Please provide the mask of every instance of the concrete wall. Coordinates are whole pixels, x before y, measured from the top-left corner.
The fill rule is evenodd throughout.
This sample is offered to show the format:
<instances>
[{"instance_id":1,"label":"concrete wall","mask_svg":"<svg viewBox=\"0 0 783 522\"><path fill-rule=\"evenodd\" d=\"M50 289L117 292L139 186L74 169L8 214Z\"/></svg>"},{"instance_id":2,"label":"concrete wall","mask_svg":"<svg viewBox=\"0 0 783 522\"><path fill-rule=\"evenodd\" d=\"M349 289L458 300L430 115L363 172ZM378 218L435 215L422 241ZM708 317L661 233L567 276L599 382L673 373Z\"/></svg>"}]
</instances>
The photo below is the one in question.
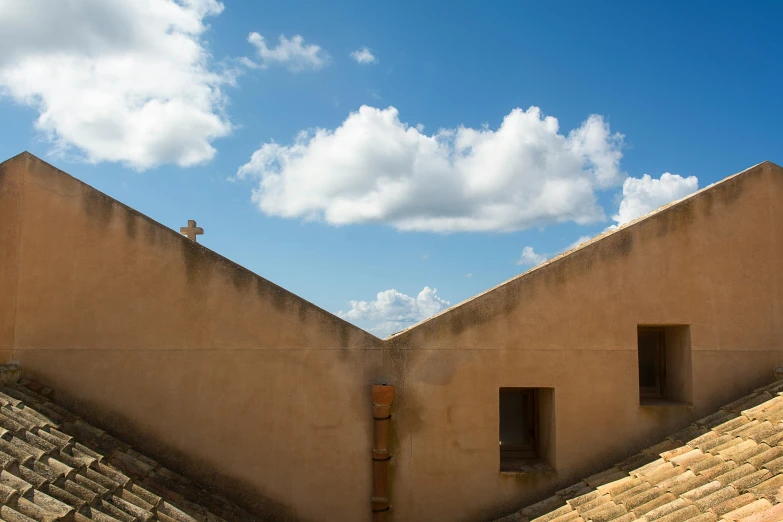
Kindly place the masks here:
<instances>
[{"instance_id":1,"label":"concrete wall","mask_svg":"<svg viewBox=\"0 0 783 522\"><path fill-rule=\"evenodd\" d=\"M17 169L12 169L10 161L0 164L0 361L7 361L10 357L13 344L14 325L17 293L16 289L17 253L18 253L22 195L22 181L21 172Z\"/></svg>"},{"instance_id":2,"label":"concrete wall","mask_svg":"<svg viewBox=\"0 0 783 522\"><path fill-rule=\"evenodd\" d=\"M567 485L615 462L772 379L773 369L782 362L783 348L783 168L765 163L476 297L387 341L388 347L405 351L405 406L394 419L400 431L394 497L408 520L459 520L503 514L543 496L554 484ZM550 387L555 389L556 429L555 476L498 474L498 387ZM637 325L690 325L693 406L641 406L638 392Z\"/></svg>"},{"instance_id":3,"label":"concrete wall","mask_svg":"<svg viewBox=\"0 0 783 522\"><path fill-rule=\"evenodd\" d=\"M379 340L113 200L27 153L2 164L3 179L24 179L24 200L21 212L21 242L14 239L18 227L0 219L0 253L20 245L13 360L21 362L25 371L55 389L61 401L97 424L125 438L194 478L217 483L244 503L275 519L336 520L360 520L368 512L372 421L369 383L382 358ZM2 187L0 212L14 214L15 193ZM1 326L9 320L6 293L0 297ZM3 264L0 274L1 285L17 267Z\"/></svg>"},{"instance_id":4,"label":"concrete wall","mask_svg":"<svg viewBox=\"0 0 783 522\"><path fill-rule=\"evenodd\" d=\"M781 275L783 271L783 171L769 163L758 166L657 214L506 283L412 329L383 342L131 210L26 153L0 165L0 289L17 287L15 300L0 292L0 350L10 347L27 372L51 386L66 405L193 478L215 485L272 519L369 521L371 422L369 384L386 380L398 388L393 410L390 491L394 521L482 520L506 513L608 465L770 379L775 366L781 363ZM499 474L498 393L501 386L554 388L554 473ZM635 328L640 324L690 324L693 406L639 406Z\"/></svg>"}]
</instances>

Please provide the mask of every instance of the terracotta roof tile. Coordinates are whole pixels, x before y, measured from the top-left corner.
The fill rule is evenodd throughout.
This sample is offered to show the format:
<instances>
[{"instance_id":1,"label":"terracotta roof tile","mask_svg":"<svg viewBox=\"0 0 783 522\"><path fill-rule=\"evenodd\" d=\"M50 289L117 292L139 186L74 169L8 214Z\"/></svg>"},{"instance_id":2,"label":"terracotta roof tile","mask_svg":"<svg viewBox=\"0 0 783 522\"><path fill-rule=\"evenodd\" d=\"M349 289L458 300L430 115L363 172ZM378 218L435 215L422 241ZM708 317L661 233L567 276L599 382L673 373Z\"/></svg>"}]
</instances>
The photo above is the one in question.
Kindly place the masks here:
<instances>
[{"instance_id":1,"label":"terracotta roof tile","mask_svg":"<svg viewBox=\"0 0 783 522\"><path fill-rule=\"evenodd\" d=\"M722 410L720 410L712 414L696 421L695 424L704 428L711 429L716 426L720 425L730 420L738 417L738 415L733 413Z\"/></svg>"},{"instance_id":2,"label":"terracotta roof tile","mask_svg":"<svg viewBox=\"0 0 783 522\"><path fill-rule=\"evenodd\" d=\"M649 521L657 520L674 513L688 506L688 502L682 499L667 494L660 499L667 499L672 498L669 501L651 510L644 513L644 518Z\"/></svg>"},{"instance_id":3,"label":"terracotta roof tile","mask_svg":"<svg viewBox=\"0 0 783 522\"><path fill-rule=\"evenodd\" d=\"M567 504L574 509L587 504L597 499L603 498L603 496L600 492L592 489L589 493L567 500Z\"/></svg>"},{"instance_id":4,"label":"terracotta roof tile","mask_svg":"<svg viewBox=\"0 0 783 522\"><path fill-rule=\"evenodd\" d=\"M696 447L704 452L713 452L713 449L718 448L722 448L726 444L737 439L728 435L720 435L716 433L716 437L701 441Z\"/></svg>"},{"instance_id":5,"label":"terracotta roof tile","mask_svg":"<svg viewBox=\"0 0 783 522\"><path fill-rule=\"evenodd\" d=\"M609 483L596 487L597 492L603 495L617 496L638 486L644 482L640 479L626 475L625 477Z\"/></svg>"},{"instance_id":6,"label":"terracotta roof tile","mask_svg":"<svg viewBox=\"0 0 783 522\"><path fill-rule=\"evenodd\" d=\"M757 513L756 513L745 518L740 519L740 522L778 522L783 519L783 504L777 504Z\"/></svg>"},{"instance_id":7,"label":"terracotta roof tile","mask_svg":"<svg viewBox=\"0 0 783 522\"><path fill-rule=\"evenodd\" d=\"M770 401L770 404L760 412L754 414L754 419L759 420L767 420L773 423L780 422L781 413L783 412L783 397L778 396Z\"/></svg>"},{"instance_id":8,"label":"terracotta roof tile","mask_svg":"<svg viewBox=\"0 0 783 522\"><path fill-rule=\"evenodd\" d=\"M639 517L647 514L677 499L678 498L669 493L661 492L661 493L643 504L640 505L633 508L633 512Z\"/></svg>"},{"instance_id":9,"label":"terracotta roof tile","mask_svg":"<svg viewBox=\"0 0 783 522\"><path fill-rule=\"evenodd\" d=\"M729 485L742 492L744 492L757 485L767 480L774 475L766 469L762 469L731 482Z\"/></svg>"},{"instance_id":10,"label":"terracotta roof tile","mask_svg":"<svg viewBox=\"0 0 783 522\"><path fill-rule=\"evenodd\" d=\"M682 447L688 450L675 455L674 454L670 457L664 457L675 465L687 467L689 463L694 463L710 457L710 455L706 454L698 448L694 449L689 445L687 445Z\"/></svg>"},{"instance_id":11,"label":"terracotta roof tile","mask_svg":"<svg viewBox=\"0 0 783 522\"><path fill-rule=\"evenodd\" d=\"M779 432L779 428L769 421L763 420L765 421L754 421L754 423L758 423L752 428L745 432L735 434L735 435L754 440L758 442L762 442L764 438L775 434Z\"/></svg>"},{"instance_id":12,"label":"terracotta roof tile","mask_svg":"<svg viewBox=\"0 0 783 522\"><path fill-rule=\"evenodd\" d=\"M578 514L578 513L568 505L565 505L550 512L541 514L541 515L534 518L532 522L551 522L562 515L564 515L572 512ZM551 502L551 496L550 499L541 502ZM532 507L537 505L533 505Z\"/></svg>"},{"instance_id":13,"label":"terracotta roof tile","mask_svg":"<svg viewBox=\"0 0 783 522\"><path fill-rule=\"evenodd\" d=\"M719 455L725 459L738 460L740 463L744 460L734 459L738 455L744 455L749 450L758 450L758 444L753 440L745 440L738 437L734 439L742 441L729 447L718 451L717 448L712 452L717 451Z\"/></svg>"},{"instance_id":14,"label":"terracotta roof tile","mask_svg":"<svg viewBox=\"0 0 783 522\"><path fill-rule=\"evenodd\" d=\"M565 499L555 495L523 509L517 513L520 517L520 519L527 520L533 519L557 510L565 508L569 510L573 510L567 505L565 505Z\"/></svg>"},{"instance_id":15,"label":"terracotta roof tile","mask_svg":"<svg viewBox=\"0 0 783 522\"><path fill-rule=\"evenodd\" d=\"M613 501L628 505L628 500L636 497L642 493L647 492L655 487L646 482L641 482L640 484L620 493L613 496ZM644 501L640 502L644 504Z\"/></svg>"},{"instance_id":16,"label":"terracotta roof tile","mask_svg":"<svg viewBox=\"0 0 783 522\"><path fill-rule=\"evenodd\" d=\"M686 444L673 449L669 450L665 452L660 455L663 459L668 461L690 452L694 450L696 446L693 446Z\"/></svg>"},{"instance_id":17,"label":"terracotta roof tile","mask_svg":"<svg viewBox=\"0 0 783 522\"><path fill-rule=\"evenodd\" d=\"M667 440L675 442L681 445L708 432L706 427L695 424L692 424L687 427L667 437Z\"/></svg>"},{"instance_id":18,"label":"terracotta roof tile","mask_svg":"<svg viewBox=\"0 0 783 522\"><path fill-rule=\"evenodd\" d=\"M667 491L675 495L679 495L700 486L707 484L710 480L706 477L697 475L688 469L687 471L679 475L657 485L658 487Z\"/></svg>"},{"instance_id":19,"label":"terracotta roof tile","mask_svg":"<svg viewBox=\"0 0 783 522\"><path fill-rule=\"evenodd\" d=\"M642 451L643 452L658 456L673 449L679 448L683 444L681 444L669 439L667 439L662 442L652 446Z\"/></svg>"},{"instance_id":20,"label":"terracotta roof tile","mask_svg":"<svg viewBox=\"0 0 783 522\"><path fill-rule=\"evenodd\" d=\"M749 464L744 464L715 477L715 479L725 485L729 485L738 480L742 479L755 473L756 469Z\"/></svg>"},{"instance_id":21,"label":"terracotta roof tile","mask_svg":"<svg viewBox=\"0 0 783 522\"><path fill-rule=\"evenodd\" d=\"M763 438L762 441L767 444L771 446L779 446L783 441L783 428L779 425L775 425L776 429L781 430L776 433L770 435Z\"/></svg>"},{"instance_id":22,"label":"terracotta roof tile","mask_svg":"<svg viewBox=\"0 0 783 522\"><path fill-rule=\"evenodd\" d=\"M727 513L723 515L722 520L733 522L735 522L755 514L766 511L773 505L765 499L761 499L750 503L733 511Z\"/></svg>"},{"instance_id":23,"label":"terracotta roof tile","mask_svg":"<svg viewBox=\"0 0 783 522\"><path fill-rule=\"evenodd\" d=\"M715 522L718 520L717 515L711 512L708 512L686 520L689 522Z\"/></svg>"},{"instance_id":24,"label":"terracotta roof tile","mask_svg":"<svg viewBox=\"0 0 783 522\"><path fill-rule=\"evenodd\" d=\"M594 488L620 479L626 476L626 473L617 468L612 468L602 473L596 474L583 480L586 485Z\"/></svg>"},{"instance_id":25,"label":"terracotta roof tile","mask_svg":"<svg viewBox=\"0 0 783 522\"><path fill-rule=\"evenodd\" d=\"M229 502L199 489L187 479L161 467L157 462L135 451L129 446L51 402L45 387L36 384L32 390L18 384L0 387L0 519L9 522L71 520L77 522L145 522L155 520L166 522L197 522L254 521L253 517ZM616 479L618 470L604 475L610 481ZM555 506L542 504L541 516ZM160 484L166 486L151 492L150 484Z\"/></svg>"},{"instance_id":26,"label":"terracotta roof tile","mask_svg":"<svg viewBox=\"0 0 783 522\"><path fill-rule=\"evenodd\" d=\"M708 450L710 454L716 455L720 455L723 451L746 442L748 442L739 437L732 437L727 435L730 439Z\"/></svg>"},{"instance_id":27,"label":"terracotta roof tile","mask_svg":"<svg viewBox=\"0 0 783 522\"><path fill-rule=\"evenodd\" d=\"M640 452L616 464L615 467L627 472L636 469L654 461L659 457Z\"/></svg>"},{"instance_id":28,"label":"terracotta roof tile","mask_svg":"<svg viewBox=\"0 0 783 522\"><path fill-rule=\"evenodd\" d=\"M754 498L752 494L748 493L747 494L739 495L726 500L722 502L711 505L708 509L721 517L725 514L738 509L753 502Z\"/></svg>"},{"instance_id":29,"label":"terracotta roof tile","mask_svg":"<svg viewBox=\"0 0 783 522\"><path fill-rule=\"evenodd\" d=\"M590 520L592 522L608 522L628 513L627 509L622 505L611 501L605 503L592 509L579 514L586 520Z\"/></svg>"},{"instance_id":30,"label":"terracotta roof tile","mask_svg":"<svg viewBox=\"0 0 783 522\"><path fill-rule=\"evenodd\" d=\"M724 410L739 414L746 410L751 409L772 399L773 399L774 395L767 392L764 392L757 395L753 394L747 396L723 407Z\"/></svg>"},{"instance_id":31,"label":"terracotta roof tile","mask_svg":"<svg viewBox=\"0 0 783 522\"><path fill-rule=\"evenodd\" d=\"M724 460L714 466L698 471L699 475L709 478L711 480L716 480L720 476L725 474L738 467L737 463L733 461L726 461Z\"/></svg>"},{"instance_id":32,"label":"terracotta roof tile","mask_svg":"<svg viewBox=\"0 0 783 522\"><path fill-rule=\"evenodd\" d=\"M579 515L577 512L572 512L563 515L551 520L551 522L586 522ZM192 520L181 521L184 522L191 522ZM192 522L197 522L194 518Z\"/></svg>"},{"instance_id":33,"label":"terracotta roof tile","mask_svg":"<svg viewBox=\"0 0 783 522\"><path fill-rule=\"evenodd\" d=\"M583 482L581 481L577 483L557 491L555 494L555 498L560 498L560 504L565 502L561 499L570 498L583 494L585 489L590 490L589 486L588 486Z\"/></svg>"},{"instance_id":34,"label":"terracotta roof tile","mask_svg":"<svg viewBox=\"0 0 783 522\"><path fill-rule=\"evenodd\" d=\"M779 493L783 487L783 475L779 474L760 484L751 488L750 492L754 494L757 498L766 498L769 500L775 500Z\"/></svg>"},{"instance_id":35,"label":"terracotta roof tile","mask_svg":"<svg viewBox=\"0 0 783 522\"><path fill-rule=\"evenodd\" d=\"M649 473L653 470L657 468L661 468L667 466L668 464L663 458L659 458L629 472L629 474L636 476L641 476Z\"/></svg>"},{"instance_id":36,"label":"terracotta roof tile","mask_svg":"<svg viewBox=\"0 0 783 522\"><path fill-rule=\"evenodd\" d=\"M528 521L534 518L530 510L538 505L535 522L631 522L635 520L647 522L783 522L783 395L783 381L778 381L741 398L668 437L663 441L621 461L613 467L557 492L554 497L518 512L519 518L506 520Z\"/></svg>"},{"instance_id":37,"label":"terracotta roof tile","mask_svg":"<svg viewBox=\"0 0 783 522\"><path fill-rule=\"evenodd\" d=\"M688 521L702 513L695 506L687 505L679 509L657 519L656 522L683 522ZM648 518L649 514L644 518Z\"/></svg>"},{"instance_id":38,"label":"terracotta roof tile","mask_svg":"<svg viewBox=\"0 0 783 522\"><path fill-rule=\"evenodd\" d=\"M764 464L764 468L768 470L773 474L779 474L783 469L783 456L775 459Z\"/></svg>"},{"instance_id":39,"label":"terracotta roof tile","mask_svg":"<svg viewBox=\"0 0 783 522\"><path fill-rule=\"evenodd\" d=\"M628 495L623 498L619 498L616 500L630 509L628 510L634 510L637 508L655 500L666 494L665 491L653 486L649 486L637 492L632 495Z\"/></svg>"}]
</instances>

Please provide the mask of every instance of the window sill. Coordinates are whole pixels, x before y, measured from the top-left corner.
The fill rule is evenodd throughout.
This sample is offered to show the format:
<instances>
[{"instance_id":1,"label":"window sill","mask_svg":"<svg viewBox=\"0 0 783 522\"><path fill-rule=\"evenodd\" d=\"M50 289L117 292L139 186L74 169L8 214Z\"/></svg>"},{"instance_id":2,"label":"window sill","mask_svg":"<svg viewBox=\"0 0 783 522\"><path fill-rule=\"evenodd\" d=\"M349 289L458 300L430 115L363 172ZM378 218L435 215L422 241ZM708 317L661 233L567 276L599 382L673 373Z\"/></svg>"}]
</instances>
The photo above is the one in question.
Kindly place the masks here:
<instances>
[{"instance_id":1,"label":"window sill","mask_svg":"<svg viewBox=\"0 0 783 522\"><path fill-rule=\"evenodd\" d=\"M500 464L500 474L553 474L557 471L548 464L542 461L529 459L503 459Z\"/></svg>"},{"instance_id":2,"label":"window sill","mask_svg":"<svg viewBox=\"0 0 783 522\"><path fill-rule=\"evenodd\" d=\"M693 407L693 403L673 400L669 399L640 399L640 407L674 407L689 408Z\"/></svg>"}]
</instances>

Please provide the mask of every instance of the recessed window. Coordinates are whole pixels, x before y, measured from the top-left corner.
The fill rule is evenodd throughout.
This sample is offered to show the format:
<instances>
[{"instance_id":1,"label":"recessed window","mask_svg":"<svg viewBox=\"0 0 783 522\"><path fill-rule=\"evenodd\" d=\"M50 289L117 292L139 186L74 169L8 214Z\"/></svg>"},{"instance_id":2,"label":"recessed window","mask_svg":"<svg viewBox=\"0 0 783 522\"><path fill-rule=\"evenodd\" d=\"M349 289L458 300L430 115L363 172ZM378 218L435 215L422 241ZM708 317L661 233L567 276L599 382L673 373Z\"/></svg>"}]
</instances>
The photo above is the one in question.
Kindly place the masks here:
<instances>
[{"instance_id":1,"label":"recessed window","mask_svg":"<svg viewBox=\"0 0 783 522\"><path fill-rule=\"evenodd\" d=\"M638 328L638 354L640 399L662 399L666 398L665 381L665 337L663 328Z\"/></svg>"},{"instance_id":2,"label":"recessed window","mask_svg":"<svg viewBox=\"0 0 783 522\"><path fill-rule=\"evenodd\" d=\"M501 388L500 393L500 442L501 454L513 458L536 459L536 444L538 428L537 424L538 418L536 410L536 389L526 388Z\"/></svg>"},{"instance_id":3,"label":"recessed window","mask_svg":"<svg viewBox=\"0 0 783 522\"><path fill-rule=\"evenodd\" d=\"M553 463L554 443L554 431L553 427L554 419L553 388L500 388L499 399L499 423L500 467L501 471L526 471L551 467Z\"/></svg>"},{"instance_id":4,"label":"recessed window","mask_svg":"<svg viewBox=\"0 0 783 522\"><path fill-rule=\"evenodd\" d=\"M665 326L637 326L638 348L639 394L641 404L650 404L672 402L690 403L692 399L691 384L691 365L690 330L688 325L667 325Z\"/></svg>"}]
</instances>

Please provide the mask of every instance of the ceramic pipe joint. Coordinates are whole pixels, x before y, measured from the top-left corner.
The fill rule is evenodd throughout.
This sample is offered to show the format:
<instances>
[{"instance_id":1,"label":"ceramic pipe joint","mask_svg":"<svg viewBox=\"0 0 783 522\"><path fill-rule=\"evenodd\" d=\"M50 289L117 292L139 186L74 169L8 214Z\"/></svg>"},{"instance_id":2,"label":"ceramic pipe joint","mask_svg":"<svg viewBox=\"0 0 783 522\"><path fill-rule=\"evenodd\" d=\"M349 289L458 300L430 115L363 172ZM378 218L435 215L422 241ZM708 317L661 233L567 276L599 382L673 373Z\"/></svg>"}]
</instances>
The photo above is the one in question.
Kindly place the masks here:
<instances>
[{"instance_id":1,"label":"ceramic pipe joint","mask_svg":"<svg viewBox=\"0 0 783 522\"><path fill-rule=\"evenodd\" d=\"M389 425L391 417L391 406L394 396L394 386L388 385L372 385L372 396L374 427L374 443L372 453L373 471L372 510L374 522L386 522L390 507L387 491L387 473L388 463L391 458L388 448Z\"/></svg>"}]
</instances>

